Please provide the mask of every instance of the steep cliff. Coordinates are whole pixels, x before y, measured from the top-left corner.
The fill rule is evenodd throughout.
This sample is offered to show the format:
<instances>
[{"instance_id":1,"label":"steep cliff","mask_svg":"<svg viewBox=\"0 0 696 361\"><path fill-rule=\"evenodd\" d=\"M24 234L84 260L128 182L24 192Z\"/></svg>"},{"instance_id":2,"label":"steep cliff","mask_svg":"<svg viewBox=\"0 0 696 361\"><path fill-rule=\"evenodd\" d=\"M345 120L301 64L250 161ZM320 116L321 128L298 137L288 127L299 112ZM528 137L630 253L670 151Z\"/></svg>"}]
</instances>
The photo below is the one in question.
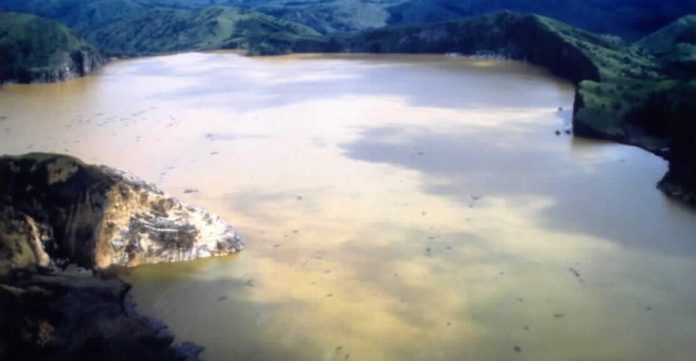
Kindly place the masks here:
<instances>
[{"instance_id":1,"label":"steep cliff","mask_svg":"<svg viewBox=\"0 0 696 361\"><path fill-rule=\"evenodd\" d=\"M134 266L138 264L192 260L197 258L231 254L242 249L242 244L238 236L226 222L204 210L186 205L164 193L152 185L124 172L103 166L91 166L71 157L39 153L18 157L0 157L0 205L11 207L35 225L44 249L54 260L65 259L84 267L104 269L113 266Z\"/></svg>"},{"instance_id":2,"label":"steep cliff","mask_svg":"<svg viewBox=\"0 0 696 361\"><path fill-rule=\"evenodd\" d=\"M161 323L137 314L127 295L130 286L114 276L125 267L148 263L179 261L235 253L243 248L238 236L226 222L204 210L186 205L162 192L152 185L124 172L102 166L87 165L74 158L51 154L31 154L24 156L0 157L0 360L107 360L196 360L201 349L191 344L173 345L173 337Z\"/></svg>"},{"instance_id":3,"label":"steep cliff","mask_svg":"<svg viewBox=\"0 0 696 361\"><path fill-rule=\"evenodd\" d=\"M52 21L25 14L11 13L0 13L0 84L4 82L18 82L22 83L59 81L88 74L102 65L104 61L95 48L76 36L73 32L62 25Z\"/></svg>"}]
</instances>

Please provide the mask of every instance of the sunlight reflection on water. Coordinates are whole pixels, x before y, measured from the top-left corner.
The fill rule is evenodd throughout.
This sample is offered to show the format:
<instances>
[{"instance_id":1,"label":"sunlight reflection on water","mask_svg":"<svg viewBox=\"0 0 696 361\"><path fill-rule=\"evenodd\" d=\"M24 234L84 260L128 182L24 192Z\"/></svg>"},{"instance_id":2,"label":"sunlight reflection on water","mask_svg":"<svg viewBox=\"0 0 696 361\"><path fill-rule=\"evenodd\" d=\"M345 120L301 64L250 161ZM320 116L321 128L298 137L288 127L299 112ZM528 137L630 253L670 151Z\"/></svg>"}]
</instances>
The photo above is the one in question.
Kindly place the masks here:
<instances>
[{"instance_id":1,"label":"sunlight reflection on water","mask_svg":"<svg viewBox=\"0 0 696 361\"><path fill-rule=\"evenodd\" d=\"M696 287L693 283L696 223L693 213L664 199L654 186L666 169L664 161L635 148L556 136L554 131L568 129L573 97L572 86L519 63L430 56L309 55L250 59L229 53L193 53L116 62L92 77L51 85L9 86L0 90L1 152L54 151L130 170L191 203L209 208L231 222L243 235L249 248L237 256L186 263L140 267L129 279L140 311L164 320L181 339L205 345L205 358L212 360L685 360L695 353Z\"/></svg>"}]
</instances>

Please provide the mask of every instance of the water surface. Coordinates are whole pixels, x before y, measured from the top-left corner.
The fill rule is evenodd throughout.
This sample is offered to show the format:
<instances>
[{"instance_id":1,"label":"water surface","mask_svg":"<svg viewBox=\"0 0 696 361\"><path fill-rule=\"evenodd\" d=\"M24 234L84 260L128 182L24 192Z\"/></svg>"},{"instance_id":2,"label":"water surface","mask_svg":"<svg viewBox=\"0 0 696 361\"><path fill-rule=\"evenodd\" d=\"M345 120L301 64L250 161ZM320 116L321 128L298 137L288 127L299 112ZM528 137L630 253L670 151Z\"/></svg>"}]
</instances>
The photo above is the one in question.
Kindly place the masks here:
<instances>
[{"instance_id":1,"label":"water surface","mask_svg":"<svg viewBox=\"0 0 696 361\"><path fill-rule=\"evenodd\" d=\"M194 53L115 62L93 76L58 84L4 87L0 94L0 153L62 152L131 171L183 199L216 212L233 224L247 241L247 250L236 256L185 263L139 267L129 278L140 312L163 319L181 340L203 344L207 360L627 360L690 360L696 353L696 214L664 198L654 187L667 168L664 161L636 148L575 139L554 132L570 128L573 86L525 64L432 56L296 56L248 59L231 53Z\"/></svg>"}]
</instances>

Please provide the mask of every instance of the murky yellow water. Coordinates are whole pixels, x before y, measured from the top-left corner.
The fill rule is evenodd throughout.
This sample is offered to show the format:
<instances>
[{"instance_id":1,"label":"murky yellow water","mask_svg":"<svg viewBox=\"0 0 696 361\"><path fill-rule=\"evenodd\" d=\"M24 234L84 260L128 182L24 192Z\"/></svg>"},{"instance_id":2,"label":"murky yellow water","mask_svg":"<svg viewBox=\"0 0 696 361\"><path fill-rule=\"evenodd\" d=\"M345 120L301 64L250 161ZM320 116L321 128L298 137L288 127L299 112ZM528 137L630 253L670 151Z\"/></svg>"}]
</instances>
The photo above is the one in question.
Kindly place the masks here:
<instances>
[{"instance_id":1,"label":"murky yellow water","mask_svg":"<svg viewBox=\"0 0 696 361\"><path fill-rule=\"evenodd\" d=\"M240 231L249 246L238 256L187 263L141 267L127 280L134 284L134 297L143 313L163 319L181 339L203 344L207 360L541 360L694 360L696 348L696 214L663 198L654 186L666 169L664 161L635 148L555 136L554 130L568 128L573 95L571 86L523 64L430 56L298 56L248 59L227 52L138 59L111 64L95 76L54 85L10 86L0 90L0 153L43 151L66 152L89 161L124 168L158 184L166 191L222 215Z\"/></svg>"}]
</instances>

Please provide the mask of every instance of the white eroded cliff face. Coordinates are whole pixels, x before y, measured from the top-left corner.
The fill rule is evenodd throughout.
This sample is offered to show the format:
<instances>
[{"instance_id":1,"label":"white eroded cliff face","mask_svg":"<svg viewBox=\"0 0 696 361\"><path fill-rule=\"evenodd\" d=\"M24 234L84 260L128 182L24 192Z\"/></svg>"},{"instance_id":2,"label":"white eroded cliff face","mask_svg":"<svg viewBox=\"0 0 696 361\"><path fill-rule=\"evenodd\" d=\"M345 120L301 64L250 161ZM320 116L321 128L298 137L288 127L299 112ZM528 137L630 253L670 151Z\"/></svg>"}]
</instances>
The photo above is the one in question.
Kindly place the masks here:
<instances>
[{"instance_id":1,"label":"white eroded cliff face","mask_svg":"<svg viewBox=\"0 0 696 361\"><path fill-rule=\"evenodd\" d=\"M232 227L219 217L203 209L187 205L163 192L152 184L143 181L125 172L102 166L98 169L113 179L114 183L106 194L107 199L101 223L98 227L98 233L94 257L97 268L104 268L112 265L129 266L152 263L186 261L206 257L228 255L240 251L243 247L241 240Z\"/></svg>"},{"instance_id":2,"label":"white eroded cliff face","mask_svg":"<svg viewBox=\"0 0 696 361\"><path fill-rule=\"evenodd\" d=\"M53 263L60 264L73 263L90 268L128 267L151 263L185 261L206 257L228 255L239 251L244 247L240 238L230 225L219 217L203 209L187 205L163 192L153 185L125 172L108 167L87 165L77 159L61 155L35 153L16 157L0 157L0 209L11 226L16 218L22 223L27 245L34 255L38 266L45 267Z\"/></svg>"}]
</instances>

